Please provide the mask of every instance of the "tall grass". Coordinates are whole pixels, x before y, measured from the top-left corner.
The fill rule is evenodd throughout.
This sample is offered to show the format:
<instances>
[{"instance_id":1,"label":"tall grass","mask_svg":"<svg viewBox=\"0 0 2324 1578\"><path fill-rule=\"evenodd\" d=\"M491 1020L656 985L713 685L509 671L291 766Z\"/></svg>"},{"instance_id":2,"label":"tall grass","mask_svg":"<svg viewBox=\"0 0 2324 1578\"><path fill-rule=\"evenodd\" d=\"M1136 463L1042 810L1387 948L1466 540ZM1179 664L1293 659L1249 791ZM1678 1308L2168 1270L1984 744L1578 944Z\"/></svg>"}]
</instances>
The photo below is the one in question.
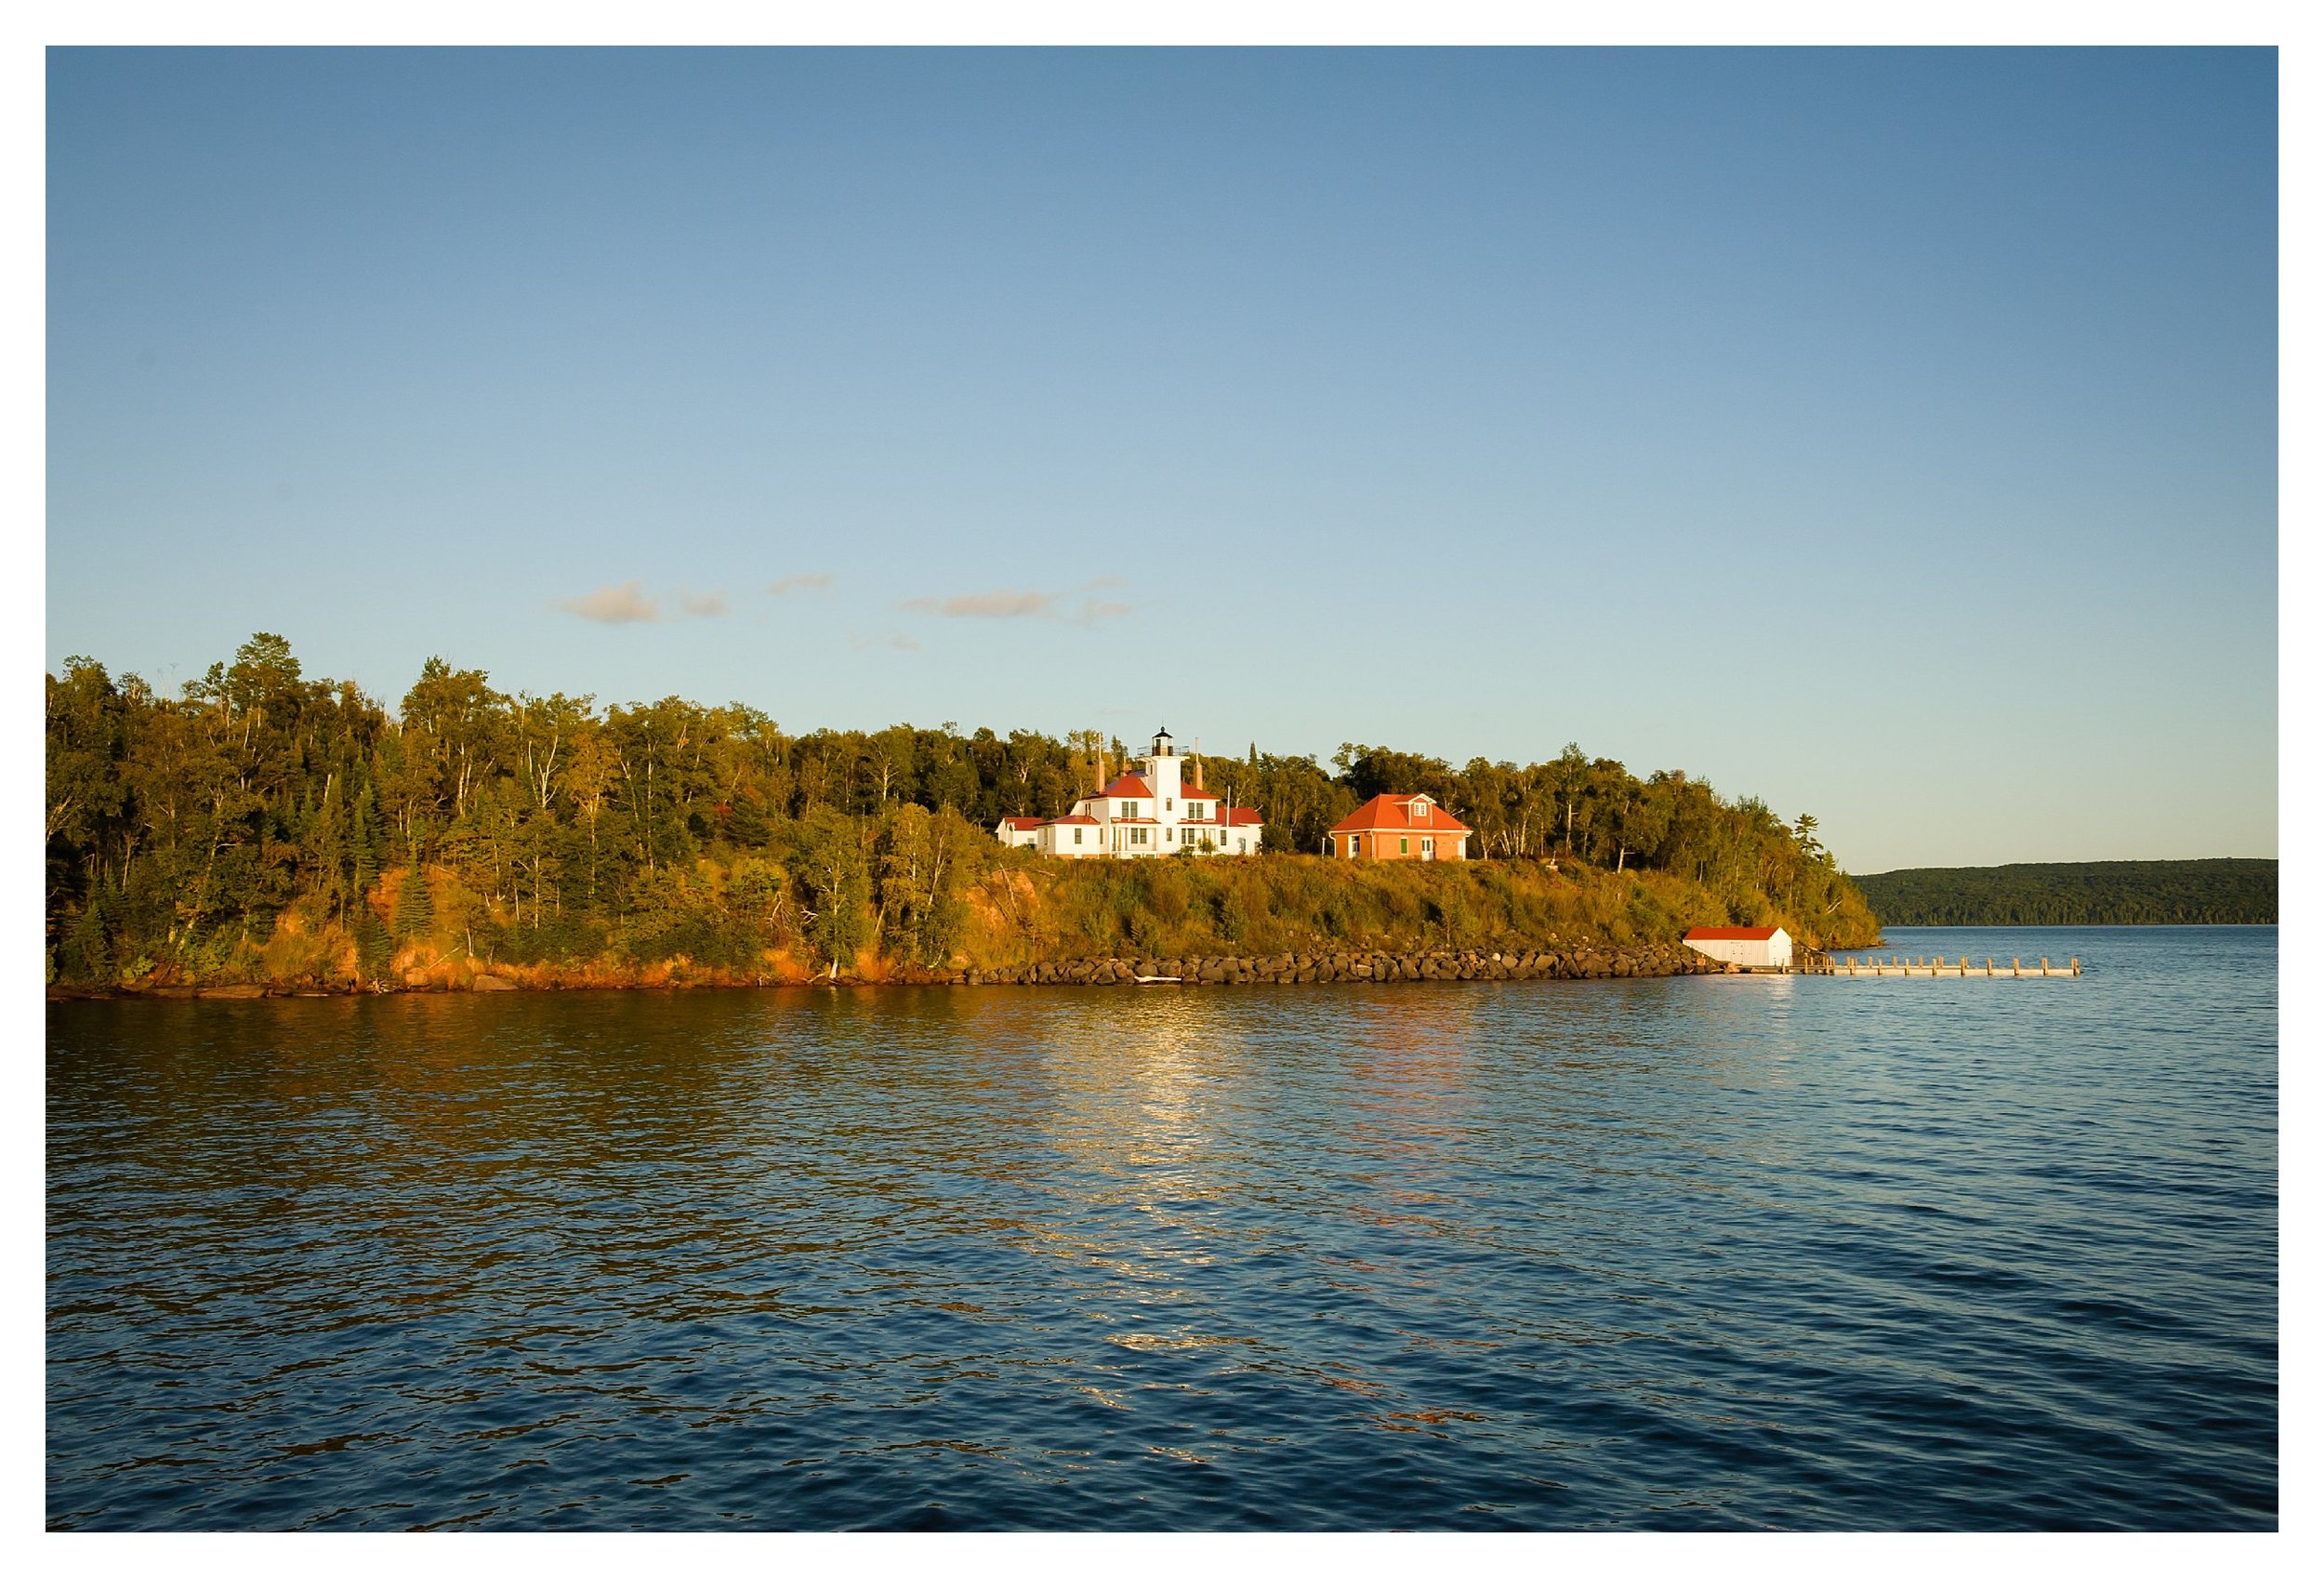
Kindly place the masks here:
<instances>
[{"instance_id":1,"label":"tall grass","mask_svg":"<svg viewBox=\"0 0 2324 1578\"><path fill-rule=\"evenodd\" d=\"M1088 955L1173 957L1308 951L1537 947L1553 942L1668 943L1696 924L1780 923L1810 947L1872 941L1879 933L1864 910L1816 920L1784 914L1770 902L1742 916L1695 881L1661 871L1614 873L1588 868L1558 869L1532 861L1370 863L1287 855L1242 859L1067 863L1006 854L972 887L964 948L970 964L984 968Z\"/></svg>"}]
</instances>

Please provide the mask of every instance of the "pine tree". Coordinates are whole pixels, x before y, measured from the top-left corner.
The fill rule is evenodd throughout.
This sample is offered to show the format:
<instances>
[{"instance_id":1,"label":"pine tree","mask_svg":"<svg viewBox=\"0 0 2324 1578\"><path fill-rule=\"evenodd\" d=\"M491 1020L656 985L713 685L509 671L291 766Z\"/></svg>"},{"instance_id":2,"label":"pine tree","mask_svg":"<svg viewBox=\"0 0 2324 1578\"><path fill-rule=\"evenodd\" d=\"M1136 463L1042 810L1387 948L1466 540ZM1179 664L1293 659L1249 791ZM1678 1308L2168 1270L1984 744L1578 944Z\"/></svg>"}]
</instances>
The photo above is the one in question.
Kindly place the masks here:
<instances>
[{"instance_id":1,"label":"pine tree","mask_svg":"<svg viewBox=\"0 0 2324 1578\"><path fill-rule=\"evenodd\" d=\"M399 942L427 935L433 923L433 909L425 875L416 862L403 873L393 908L393 935Z\"/></svg>"},{"instance_id":2,"label":"pine tree","mask_svg":"<svg viewBox=\"0 0 2324 1578\"><path fill-rule=\"evenodd\" d=\"M112 954L97 895L92 894L67 938L60 961L68 976L85 981L95 982L106 980L111 975Z\"/></svg>"},{"instance_id":3,"label":"pine tree","mask_svg":"<svg viewBox=\"0 0 2324 1578\"><path fill-rule=\"evenodd\" d=\"M367 902L358 902L353 927L358 976L361 980L369 981L378 978L390 966L394 944Z\"/></svg>"},{"instance_id":4,"label":"pine tree","mask_svg":"<svg viewBox=\"0 0 2324 1578\"><path fill-rule=\"evenodd\" d=\"M366 783L355 798L349 838L349 853L352 895L350 910L359 918L372 915L368 896L378 877L374 834L370 816L372 798L370 787Z\"/></svg>"}]
</instances>

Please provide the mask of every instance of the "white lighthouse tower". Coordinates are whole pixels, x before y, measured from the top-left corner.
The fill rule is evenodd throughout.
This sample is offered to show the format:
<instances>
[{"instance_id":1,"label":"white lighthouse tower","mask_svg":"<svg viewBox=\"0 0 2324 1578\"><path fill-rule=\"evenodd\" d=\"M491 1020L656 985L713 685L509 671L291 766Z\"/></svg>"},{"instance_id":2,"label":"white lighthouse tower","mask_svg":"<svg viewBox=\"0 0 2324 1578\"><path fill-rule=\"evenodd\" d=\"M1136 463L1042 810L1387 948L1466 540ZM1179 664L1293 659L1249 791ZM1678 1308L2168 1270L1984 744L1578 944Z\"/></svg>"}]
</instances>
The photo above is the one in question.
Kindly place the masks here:
<instances>
[{"instance_id":1,"label":"white lighthouse tower","mask_svg":"<svg viewBox=\"0 0 2324 1578\"><path fill-rule=\"evenodd\" d=\"M1004 816L994 831L1000 842L1066 858L1128 858L1258 854L1264 831L1259 815L1248 809L1222 805L1220 796L1203 786L1200 757L1194 759L1191 783L1167 727L1156 730L1150 752L1140 764L1105 782L1102 756L1096 788L1077 799L1069 814L1045 819Z\"/></svg>"}]
</instances>

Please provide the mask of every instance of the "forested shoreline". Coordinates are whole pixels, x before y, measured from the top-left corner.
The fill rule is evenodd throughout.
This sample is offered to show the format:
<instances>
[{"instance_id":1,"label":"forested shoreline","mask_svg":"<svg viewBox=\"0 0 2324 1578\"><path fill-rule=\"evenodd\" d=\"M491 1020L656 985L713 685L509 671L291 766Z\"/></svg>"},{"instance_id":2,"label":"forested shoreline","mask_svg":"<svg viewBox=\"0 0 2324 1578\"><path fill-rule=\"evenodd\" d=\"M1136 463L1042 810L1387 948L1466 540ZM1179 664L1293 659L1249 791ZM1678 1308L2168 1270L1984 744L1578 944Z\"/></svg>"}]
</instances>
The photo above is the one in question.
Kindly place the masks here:
<instances>
[{"instance_id":1,"label":"forested shoreline","mask_svg":"<svg viewBox=\"0 0 2324 1578\"><path fill-rule=\"evenodd\" d=\"M1988 868L1914 869L1859 876L1855 882L1886 922L1896 925L2271 924L2278 921L2278 863L2275 859L2222 858L2194 860L2014 864Z\"/></svg>"},{"instance_id":2,"label":"forested shoreline","mask_svg":"<svg viewBox=\"0 0 2324 1578\"><path fill-rule=\"evenodd\" d=\"M1101 734L915 728L787 734L757 708L680 700L601 705L590 696L501 694L483 673L431 658L392 710L351 683L308 679L284 639L261 632L173 697L83 656L46 679L46 978L99 989L243 981L337 988L451 982L488 966L542 981L618 984L706 975L718 979L897 978L1160 948L1538 945L1561 927L1564 940L1665 942L1686 923L1782 923L1810 945L1870 942L1878 924L1805 815L1788 826L1756 800L1725 801L1681 771L1635 775L1573 747L1545 763L1446 761L1351 743L1331 759L1247 752L1206 758L1209 788L1265 816L1266 854L1249 862L1057 863L1000 846L989 830L1001 815L1060 813L1124 747ZM1475 829L1482 861L1464 868L1354 869L1314 855L1327 829L1374 792L1426 789Z\"/></svg>"}]
</instances>

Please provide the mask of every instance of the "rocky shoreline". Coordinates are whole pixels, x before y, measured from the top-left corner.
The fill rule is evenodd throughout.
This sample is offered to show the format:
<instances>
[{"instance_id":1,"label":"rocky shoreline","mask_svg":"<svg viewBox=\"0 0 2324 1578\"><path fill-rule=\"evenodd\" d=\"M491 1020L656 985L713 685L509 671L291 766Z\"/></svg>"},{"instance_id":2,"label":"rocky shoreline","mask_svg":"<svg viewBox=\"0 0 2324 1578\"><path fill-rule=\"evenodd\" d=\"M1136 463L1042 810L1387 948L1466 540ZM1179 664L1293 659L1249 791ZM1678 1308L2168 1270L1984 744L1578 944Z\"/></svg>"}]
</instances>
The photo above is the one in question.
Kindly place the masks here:
<instances>
[{"instance_id":1,"label":"rocky shoreline","mask_svg":"<svg viewBox=\"0 0 2324 1578\"><path fill-rule=\"evenodd\" d=\"M1254 984L1618 978L1717 973L1723 967L1716 961L1684 949L1657 947L1623 949L1582 948L1565 949L1507 950L1463 949L1399 953L1364 951L1154 959L1086 959L983 971L956 972L947 980L966 985L1084 985L1176 984L1191 986Z\"/></svg>"},{"instance_id":2,"label":"rocky shoreline","mask_svg":"<svg viewBox=\"0 0 2324 1578\"><path fill-rule=\"evenodd\" d=\"M610 989L628 990L779 987L960 986L1301 985L1365 982L1568 980L1656 977L1721 973L1721 963L1676 946L1621 947L1578 944L1536 948L1452 949L1412 951L1344 950L1169 958L1094 957L986 968L771 975L686 968L682 961L621 975L546 967L413 971L397 982L331 982L161 984L109 989L49 987L48 1001L136 998L248 1000L268 997L328 997L373 994Z\"/></svg>"}]
</instances>

